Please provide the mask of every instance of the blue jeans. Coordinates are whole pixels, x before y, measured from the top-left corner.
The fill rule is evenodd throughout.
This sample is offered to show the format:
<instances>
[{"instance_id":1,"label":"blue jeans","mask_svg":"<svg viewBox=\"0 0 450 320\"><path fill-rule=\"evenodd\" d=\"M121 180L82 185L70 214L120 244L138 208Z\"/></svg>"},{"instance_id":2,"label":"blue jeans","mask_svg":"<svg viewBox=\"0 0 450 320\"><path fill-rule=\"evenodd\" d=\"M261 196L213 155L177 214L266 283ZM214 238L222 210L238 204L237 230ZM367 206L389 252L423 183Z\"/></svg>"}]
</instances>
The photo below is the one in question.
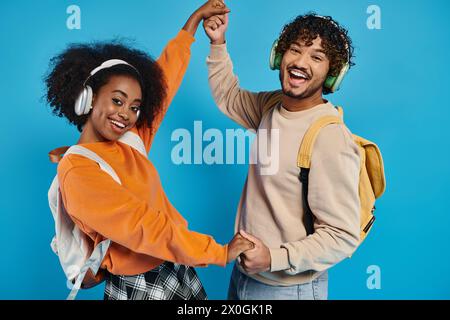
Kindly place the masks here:
<instances>
[{"instance_id":1,"label":"blue jeans","mask_svg":"<svg viewBox=\"0 0 450 320\"><path fill-rule=\"evenodd\" d=\"M229 287L228 296L228 300L327 300L328 296L328 272L326 271L316 279L311 282L305 284L289 286L273 286L262 283L251 278L240 272L235 264L232 274Z\"/></svg>"}]
</instances>

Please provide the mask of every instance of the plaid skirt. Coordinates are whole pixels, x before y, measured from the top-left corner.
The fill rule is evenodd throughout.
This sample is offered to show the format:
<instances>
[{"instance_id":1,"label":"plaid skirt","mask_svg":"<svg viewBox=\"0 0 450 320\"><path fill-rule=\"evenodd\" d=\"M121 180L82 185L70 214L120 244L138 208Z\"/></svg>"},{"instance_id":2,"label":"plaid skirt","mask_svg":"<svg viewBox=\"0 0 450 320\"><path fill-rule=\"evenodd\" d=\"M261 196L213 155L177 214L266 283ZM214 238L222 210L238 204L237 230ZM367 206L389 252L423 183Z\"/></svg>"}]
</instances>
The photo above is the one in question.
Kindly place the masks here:
<instances>
[{"instance_id":1,"label":"plaid skirt","mask_svg":"<svg viewBox=\"0 0 450 320\"><path fill-rule=\"evenodd\" d=\"M134 276L127 276L115 275L108 273L106 277L106 284L104 294L104 300L206 300L207 296L202 284L194 268L169 262L165 262L154 269L142 274Z\"/></svg>"}]
</instances>

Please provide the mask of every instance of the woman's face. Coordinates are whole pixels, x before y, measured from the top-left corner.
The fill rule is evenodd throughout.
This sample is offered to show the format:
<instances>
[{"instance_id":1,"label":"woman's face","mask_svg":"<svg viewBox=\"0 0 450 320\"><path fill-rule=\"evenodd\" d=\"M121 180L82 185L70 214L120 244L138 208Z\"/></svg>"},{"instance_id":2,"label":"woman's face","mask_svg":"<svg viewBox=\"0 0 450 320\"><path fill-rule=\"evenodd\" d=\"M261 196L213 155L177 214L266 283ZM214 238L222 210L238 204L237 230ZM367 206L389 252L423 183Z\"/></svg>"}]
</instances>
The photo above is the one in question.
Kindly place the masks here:
<instances>
[{"instance_id":1,"label":"woman's face","mask_svg":"<svg viewBox=\"0 0 450 320\"><path fill-rule=\"evenodd\" d=\"M101 87L94 96L92 104L93 108L88 121L90 121L97 137L101 141L114 141L119 139L123 134L129 130L136 124L142 101L142 94L140 85L138 81L130 76L120 75L113 76L109 79L108 83Z\"/></svg>"}]
</instances>

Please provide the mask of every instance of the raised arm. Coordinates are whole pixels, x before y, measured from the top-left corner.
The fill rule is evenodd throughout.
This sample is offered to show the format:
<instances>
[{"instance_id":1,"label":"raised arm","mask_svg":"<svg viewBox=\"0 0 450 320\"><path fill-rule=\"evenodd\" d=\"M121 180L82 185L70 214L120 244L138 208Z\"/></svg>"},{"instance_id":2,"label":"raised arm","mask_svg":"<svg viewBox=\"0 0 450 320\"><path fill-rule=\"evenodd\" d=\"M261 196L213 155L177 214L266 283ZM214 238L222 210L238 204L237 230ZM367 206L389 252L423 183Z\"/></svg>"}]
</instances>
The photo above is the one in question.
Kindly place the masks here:
<instances>
[{"instance_id":1,"label":"raised arm","mask_svg":"<svg viewBox=\"0 0 450 320\"><path fill-rule=\"evenodd\" d=\"M187 21L176 37L169 42L158 59L157 62L163 72L166 84L166 99L163 104L162 110L156 115L150 130L146 127L136 128L135 132L139 134L143 140L148 153L153 139L163 120L169 107L181 84L189 64L191 53L190 47L195 40L194 37L199 25L202 20L218 14L224 14L231 11L219 0L209 0L194 12Z\"/></svg>"},{"instance_id":2,"label":"raised arm","mask_svg":"<svg viewBox=\"0 0 450 320\"><path fill-rule=\"evenodd\" d=\"M229 19L228 14L221 16L214 16L204 22L204 28L207 35L211 41L210 55L207 59L207 63L209 76L209 83L214 100L221 111L230 118L247 129L256 129L258 128L264 112L274 106L277 101L279 101L280 92L267 92L255 93L240 88L238 79L233 70L233 65L230 57L227 51L225 40L225 33L227 29Z\"/></svg>"},{"instance_id":3,"label":"raised arm","mask_svg":"<svg viewBox=\"0 0 450 320\"><path fill-rule=\"evenodd\" d=\"M167 90L167 97L163 110L157 120L155 120L154 126L159 126L160 122L166 113L167 109L180 86L190 60L190 45L195 41L194 37L201 21L215 15L219 15L230 12L230 11L221 0L211 0L208 1L195 11L189 18L185 24L179 35L175 40L170 42L163 52L158 60L158 63L162 69L166 78Z\"/></svg>"}]
</instances>

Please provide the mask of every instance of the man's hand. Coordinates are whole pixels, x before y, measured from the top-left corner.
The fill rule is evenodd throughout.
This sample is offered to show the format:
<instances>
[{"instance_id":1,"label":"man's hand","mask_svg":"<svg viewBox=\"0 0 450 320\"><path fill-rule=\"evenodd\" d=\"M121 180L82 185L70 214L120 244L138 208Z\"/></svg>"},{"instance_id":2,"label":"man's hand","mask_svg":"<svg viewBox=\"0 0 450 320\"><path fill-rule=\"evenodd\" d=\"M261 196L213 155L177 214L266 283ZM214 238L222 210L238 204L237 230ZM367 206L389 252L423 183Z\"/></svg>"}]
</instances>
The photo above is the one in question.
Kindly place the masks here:
<instances>
[{"instance_id":1,"label":"man's hand","mask_svg":"<svg viewBox=\"0 0 450 320\"><path fill-rule=\"evenodd\" d=\"M241 229L240 233L243 237L255 244L254 249L249 250L241 254L241 265L248 274L255 274L263 272L270 271L271 263L270 249L259 239L247 233Z\"/></svg>"},{"instance_id":2,"label":"man's hand","mask_svg":"<svg viewBox=\"0 0 450 320\"><path fill-rule=\"evenodd\" d=\"M201 21L209 18L213 16L222 15L228 14L230 11L222 0L210 0L205 3L192 14L184 26L183 29L189 33L194 36Z\"/></svg>"},{"instance_id":3,"label":"man's hand","mask_svg":"<svg viewBox=\"0 0 450 320\"><path fill-rule=\"evenodd\" d=\"M254 248L254 244L250 241L244 238L238 233L233 238L228 245L228 249L227 264L237 259L238 256L243 252Z\"/></svg>"},{"instance_id":4,"label":"man's hand","mask_svg":"<svg viewBox=\"0 0 450 320\"><path fill-rule=\"evenodd\" d=\"M211 40L211 44L225 44L225 34L228 27L229 19L228 13L223 15L216 15L209 18L203 22L203 26L206 34L209 38Z\"/></svg>"}]
</instances>

